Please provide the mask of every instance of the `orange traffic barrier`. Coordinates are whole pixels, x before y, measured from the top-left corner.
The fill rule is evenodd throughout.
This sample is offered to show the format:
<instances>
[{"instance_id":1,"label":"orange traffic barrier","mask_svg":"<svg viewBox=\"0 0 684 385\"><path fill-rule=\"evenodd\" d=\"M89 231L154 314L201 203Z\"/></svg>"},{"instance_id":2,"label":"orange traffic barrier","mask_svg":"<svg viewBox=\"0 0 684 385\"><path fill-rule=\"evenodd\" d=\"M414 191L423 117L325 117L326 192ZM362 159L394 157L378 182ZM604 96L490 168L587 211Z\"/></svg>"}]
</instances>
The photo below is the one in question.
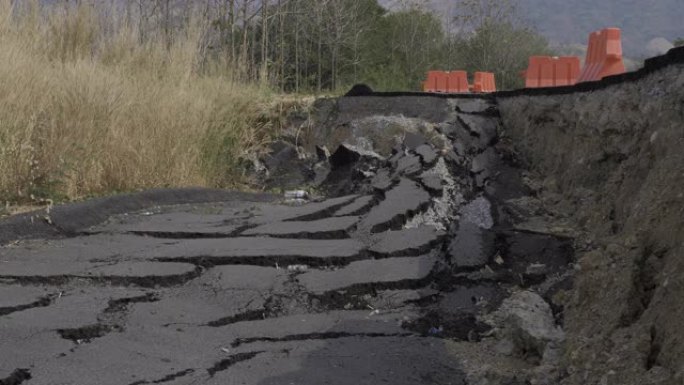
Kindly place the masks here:
<instances>
[{"instance_id":1,"label":"orange traffic barrier","mask_svg":"<svg viewBox=\"0 0 684 385\"><path fill-rule=\"evenodd\" d=\"M556 59L554 64L555 80L555 86L567 86L576 84L580 73L580 58L572 56L570 57L560 57Z\"/></svg>"},{"instance_id":2,"label":"orange traffic barrier","mask_svg":"<svg viewBox=\"0 0 684 385\"><path fill-rule=\"evenodd\" d=\"M495 92L496 89L494 73L486 72L477 72L474 74L473 91L474 92L482 93Z\"/></svg>"},{"instance_id":3,"label":"orange traffic barrier","mask_svg":"<svg viewBox=\"0 0 684 385\"><path fill-rule=\"evenodd\" d=\"M448 88L450 93L469 93L469 85L466 71L453 71L448 73L448 78L449 80L448 84Z\"/></svg>"},{"instance_id":4,"label":"orange traffic barrier","mask_svg":"<svg viewBox=\"0 0 684 385\"><path fill-rule=\"evenodd\" d=\"M494 73L486 72L476 72L474 75L474 82L472 86L468 82L468 75L466 71L429 71L427 74L427 79L423 84L423 88L424 92L442 93L468 93L471 91L481 93L496 92L495 78Z\"/></svg>"},{"instance_id":5,"label":"orange traffic barrier","mask_svg":"<svg viewBox=\"0 0 684 385\"><path fill-rule=\"evenodd\" d=\"M527 70L522 73L525 80L525 84L526 88L554 87L572 85L576 84L580 71L580 59L577 57L560 57L538 56L532 56L529 60L529 65Z\"/></svg>"},{"instance_id":6,"label":"orange traffic barrier","mask_svg":"<svg viewBox=\"0 0 684 385\"><path fill-rule=\"evenodd\" d=\"M596 81L608 76L621 74L626 71L623 59L621 39L621 30L617 28L609 28L594 32L590 35L585 65L578 79L578 82Z\"/></svg>"},{"instance_id":7,"label":"orange traffic barrier","mask_svg":"<svg viewBox=\"0 0 684 385\"><path fill-rule=\"evenodd\" d=\"M427 78L423 85L423 90L426 92L443 93L465 93L469 92L469 87L467 77L467 73L464 71L454 71L450 72L440 71L428 71Z\"/></svg>"},{"instance_id":8,"label":"orange traffic barrier","mask_svg":"<svg viewBox=\"0 0 684 385\"><path fill-rule=\"evenodd\" d=\"M448 80L447 73L443 71L429 71L427 75L427 79L424 84L423 88L425 92L447 92L448 88L447 84Z\"/></svg>"}]
</instances>

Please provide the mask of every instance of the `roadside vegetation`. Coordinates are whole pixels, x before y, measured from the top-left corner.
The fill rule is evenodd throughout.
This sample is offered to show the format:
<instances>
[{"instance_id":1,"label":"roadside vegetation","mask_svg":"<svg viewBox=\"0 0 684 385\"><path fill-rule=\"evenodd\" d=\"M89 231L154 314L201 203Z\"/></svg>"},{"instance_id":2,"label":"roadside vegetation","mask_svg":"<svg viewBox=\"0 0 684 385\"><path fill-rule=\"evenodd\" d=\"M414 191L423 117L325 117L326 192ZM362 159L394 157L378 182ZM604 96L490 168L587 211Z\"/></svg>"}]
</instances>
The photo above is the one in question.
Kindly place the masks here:
<instances>
[{"instance_id":1,"label":"roadside vegetation","mask_svg":"<svg viewBox=\"0 0 684 385\"><path fill-rule=\"evenodd\" d=\"M256 85L233 81L230 69L218 60L203 64L202 26L200 21L192 21L169 42L155 35L141 41L135 27L116 18L108 18L89 7L41 9L34 2L13 10L9 0L2 0L0 8L0 192L3 201L36 202L47 199L63 200L142 188L173 186L201 186L236 187L241 184L240 160L260 147L268 137L271 128L268 116L273 99L268 91Z\"/></svg>"},{"instance_id":2,"label":"roadside vegetation","mask_svg":"<svg viewBox=\"0 0 684 385\"><path fill-rule=\"evenodd\" d=\"M244 165L269 142L287 110L307 95L338 94L356 83L366 83L376 90L418 90L427 69L496 71L500 89L519 86L518 72L525 67L528 55L548 51L546 41L514 19L513 1L465 0L459 17L448 21L413 0L387 11L375 0L227 0L180 1L164 0L134 1L0 0L0 201L5 212L8 204L39 204L155 187L207 186L245 189Z\"/></svg>"},{"instance_id":3,"label":"roadside vegetation","mask_svg":"<svg viewBox=\"0 0 684 385\"><path fill-rule=\"evenodd\" d=\"M398 0L388 1L368 0L228 0L220 2L226 6L219 9L213 24L221 38L217 41L216 48L229 53L242 79L259 79L282 92L320 93L329 90L339 92L356 83L366 83L376 90L391 91L419 90L428 69L482 71L495 72L501 88L512 88L524 84L518 73L526 67L529 55L549 53L548 42L523 22L517 6L518 0L459 0L456 4L456 17L433 11L424 0ZM388 11L380 3L393 5Z\"/></svg>"}]
</instances>

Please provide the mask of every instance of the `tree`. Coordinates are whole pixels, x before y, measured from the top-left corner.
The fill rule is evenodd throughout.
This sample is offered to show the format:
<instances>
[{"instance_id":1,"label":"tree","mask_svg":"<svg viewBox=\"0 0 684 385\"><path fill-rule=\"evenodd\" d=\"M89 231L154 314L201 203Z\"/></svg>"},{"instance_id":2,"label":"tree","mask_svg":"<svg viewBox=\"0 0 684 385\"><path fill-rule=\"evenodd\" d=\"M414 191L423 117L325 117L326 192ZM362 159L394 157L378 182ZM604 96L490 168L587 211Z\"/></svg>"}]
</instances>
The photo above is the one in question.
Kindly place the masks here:
<instances>
[{"instance_id":1,"label":"tree","mask_svg":"<svg viewBox=\"0 0 684 385\"><path fill-rule=\"evenodd\" d=\"M542 37L529 29L516 27L508 23L502 24L488 24L479 28L468 37L459 39L454 45L458 53L454 61L461 68L471 73L478 71L494 72L498 89L509 89L523 86L523 80L518 74L527 67L529 57L535 55L551 55L547 41Z\"/></svg>"},{"instance_id":2,"label":"tree","mask_svg":"<svg viewBox=\"0 0 684 385\"><path fill-rule=\"evenodd\" d=\"M441 64L443 57L442 49L445 42L445 35L440 21L435 14L414 7L400 11L386 14L378 22L378 26L364 43L365 60L362 70L362 80L377 89L390 90L418 90L427 70L433 69Z\"/></svg>"},{"instance_id":3,"label":"tree","mask_svg":"<svg viewBox=\"0 0 684 385\"><path fill-rule=\"evenodd\" d=\"M460 26L460 33L456 37L447 56L452 63L457 64L459 68L471 72L480 71L495 72L498 89L508 89L523 86L523 80L518 74L527 67L529 57L535 55L551 55L547 40L533 30L522 23L517 14L517 4L515 0L462 0L459 4L456 21Z\"/></svg>"},{"instance_id":4,"label":"tree","mask_svg":"<svg viewBox=\"0 0 684 385\"><path fill-rule=\"evenodd\" d=\"M376 0L121 0L109 4L119 4L125 24L132 28L142 43L160 41L170 50L175 40L191 31L202 37L196 54L197 69L204 71L221 70L239 81L254 82L285 92L323 92L344 90L355 83L363 82L378 90L418 90L427 70L431 69L481 71L496 72L500 89L519 85L518 72L525 67L529 55L547 53L546 42L516 18L515 0L460 0L452 5L458 13L455 19L430 11L430 0L393 0L391 11L384 8ZM68 11L75 0L60 0L59 6Z\"/></svg>"}]
</instances>

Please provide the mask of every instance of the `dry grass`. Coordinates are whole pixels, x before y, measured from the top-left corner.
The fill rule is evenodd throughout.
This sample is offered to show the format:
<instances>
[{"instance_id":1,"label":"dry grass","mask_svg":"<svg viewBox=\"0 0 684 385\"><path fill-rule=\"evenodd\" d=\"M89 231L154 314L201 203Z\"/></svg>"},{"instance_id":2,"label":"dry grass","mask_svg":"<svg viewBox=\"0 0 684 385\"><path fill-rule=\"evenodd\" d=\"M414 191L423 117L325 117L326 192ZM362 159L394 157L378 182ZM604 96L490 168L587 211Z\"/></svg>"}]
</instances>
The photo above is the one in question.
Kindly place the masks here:
<instances>
[{"instance_id":1,"label":"dry grass","mask_svg":"<svg viewBox=\"0 0 684 385\"><path fill-rule=\"evenodd\" d=\"M272 99L268 92L253 86L233 82L227 67L219 62L207 64L201 42L203 29L199 24L189 29L169 46L156 38L141 44L134 29L118 22L116 17L102 18L86 6L68 13L59 9L47 12L35 6L12 10L9 0L0 0L0 161L0 201L24 201L48 198L61 200L145 188L171 186L202 186L235 187L243 183L239 163L244 156L259 149L268 138L270 122L265 114Z\"/></svg>"}]
</instances>

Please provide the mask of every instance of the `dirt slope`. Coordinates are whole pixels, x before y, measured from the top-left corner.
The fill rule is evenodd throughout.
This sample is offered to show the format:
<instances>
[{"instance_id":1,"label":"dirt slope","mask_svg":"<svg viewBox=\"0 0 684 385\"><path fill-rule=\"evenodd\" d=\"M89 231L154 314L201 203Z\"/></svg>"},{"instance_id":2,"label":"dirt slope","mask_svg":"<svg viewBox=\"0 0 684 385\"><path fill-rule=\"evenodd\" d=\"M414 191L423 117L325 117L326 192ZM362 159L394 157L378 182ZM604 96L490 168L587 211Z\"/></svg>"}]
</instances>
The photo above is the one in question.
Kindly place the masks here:
<instances>
[{"instance_id":1,"label":"dirt slope","mask_svg":"<svg viewBox=\"0 0 684 385\"><path fill-rule=\"evenodd\" d=\"M684 258L684 103L684 53L680 50L653 62L652 71L644 76L630 76L631 81L610 81L611 85L587 86L582 93L566 89L559 92L512 93L498 98L506 138L511 141L539 180L536 191L546 207L558 217L570 220L581 233L578 272L575 289L567 304L566 317L567 342L564 363L567 375L562 384L681 384L684 380Z\"/></svg>"}]
</instances>

